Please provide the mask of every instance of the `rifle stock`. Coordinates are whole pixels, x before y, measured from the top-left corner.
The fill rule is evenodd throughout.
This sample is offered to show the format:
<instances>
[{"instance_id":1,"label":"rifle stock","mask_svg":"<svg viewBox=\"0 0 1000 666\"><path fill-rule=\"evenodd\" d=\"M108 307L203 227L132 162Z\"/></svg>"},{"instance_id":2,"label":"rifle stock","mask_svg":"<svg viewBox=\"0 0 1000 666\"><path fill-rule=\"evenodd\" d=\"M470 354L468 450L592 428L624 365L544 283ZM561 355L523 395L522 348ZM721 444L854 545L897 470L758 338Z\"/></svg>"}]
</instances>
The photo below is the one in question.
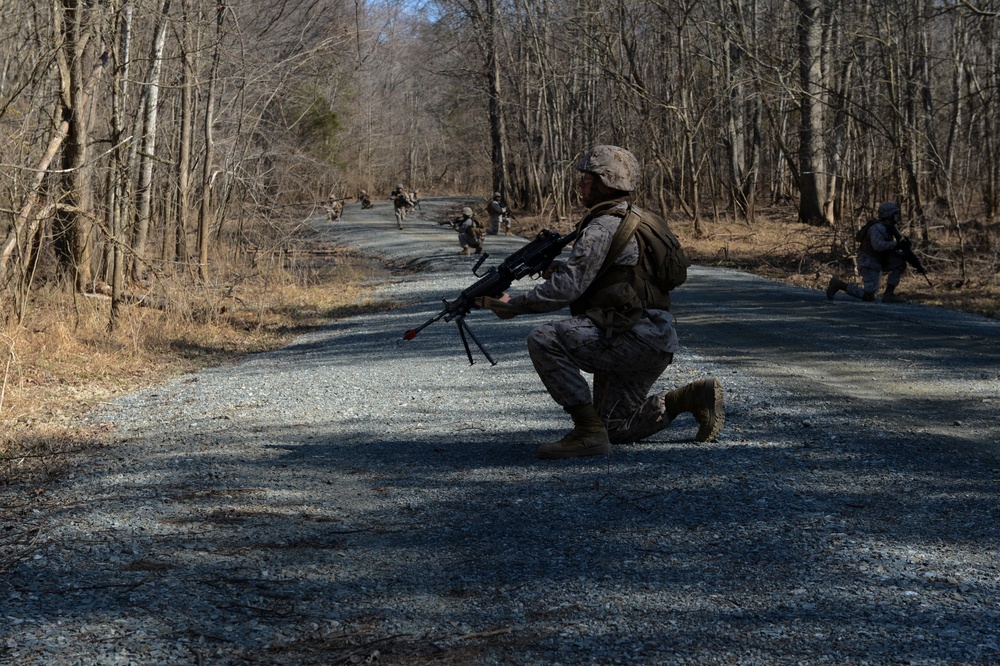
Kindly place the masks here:
<instances>
[{"instance_id":1,"label":"rifle stock","mask_svg":"<svg viewBox=\"0 0 1000 666\"><path fill-rule=\"evenodd\" d=\"M470 365L475 363L465 334L469 336L492 365L497 364L465 322L465 317L476 307L475 300L482 297L499 298L516 281L528 276L541 274L561 252L576 236L576 231L563 236L548 230L541 230L532 241L510 255L502 262L481 275L477 271L489 255L485 253L473 267L473 273L480 279L465 289L453 300L443 299L444 309L425 323L404 333L402 341L413 340L424 328L442 319L446 322L456 321Z\"/></svg>"}]
</instances>

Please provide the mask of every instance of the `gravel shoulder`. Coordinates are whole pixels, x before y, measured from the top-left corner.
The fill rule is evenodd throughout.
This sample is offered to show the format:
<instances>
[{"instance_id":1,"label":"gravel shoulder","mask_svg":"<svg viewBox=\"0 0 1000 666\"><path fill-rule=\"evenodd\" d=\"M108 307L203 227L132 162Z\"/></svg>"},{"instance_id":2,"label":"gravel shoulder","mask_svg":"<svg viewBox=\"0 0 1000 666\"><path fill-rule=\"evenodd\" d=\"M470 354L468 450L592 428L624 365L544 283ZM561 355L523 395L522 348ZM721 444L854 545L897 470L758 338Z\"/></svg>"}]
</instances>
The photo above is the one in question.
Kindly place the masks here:
<instances>
[{"instance_id":1,"label":"gravel shoulder","mask_svg":"<svg viewBox=\"0 0 1000 666\"><path fill-rule=\"evenodd\" d=\"M468 322L500 364L468 363L455 326L438 322L404 345L401 333L436 314L445 298L474 281L453 233L433 221L456 202L426 199L420 216L398 232L388 202L367 211L348 205L341 223L316 222L318 235L395 266L411 268L380 284L379 293L402 307L332 323L277 351L181 378L110 402L89 418L108 427L107 443L37 497L18 487L0 488L0 664L793 664L987 664L1000 662L1000 427L1000 322L917 305L875 305L827 299L818 291L781 285L732 270L696 267L674 299L683 349L657 386L663 390L709 374L720 378L727 390L727 426L716 443L695 444L689 416L642 444L617 447L608 458L550 462L533 458L537 445L561 434L567 422L534 375L522 341L539 316L503 321L475 312ZM521 245L520 238L487 238L488 265Z\"/></svg>"}]
</instances>

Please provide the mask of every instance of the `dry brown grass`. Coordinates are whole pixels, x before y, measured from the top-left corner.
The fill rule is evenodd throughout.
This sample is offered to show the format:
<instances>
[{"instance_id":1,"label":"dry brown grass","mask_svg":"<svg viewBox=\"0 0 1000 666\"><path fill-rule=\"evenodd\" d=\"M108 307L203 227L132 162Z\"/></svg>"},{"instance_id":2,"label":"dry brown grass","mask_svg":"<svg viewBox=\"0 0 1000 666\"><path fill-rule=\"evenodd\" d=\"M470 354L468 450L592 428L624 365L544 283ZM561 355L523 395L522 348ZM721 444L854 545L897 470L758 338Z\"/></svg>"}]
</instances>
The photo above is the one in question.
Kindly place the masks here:
<instances>
[{"instance_id":1,"label":"dry brown grass","mask_svg":"<svg viewBox=\"0 0 1000 666\"><path fill-rule=\"evenodd\" d=\"M796 221L796 210L789 208L774 208L760 211L753 226L727 219L701 221L701 235L696 234L692 221L685 216L673 215L667 218L673 230L680 238L690 258L697 264L736 268L789 284L825 290L830 278L835 275L847 280L860 280L855 276L853 229L838 230L801 224ZM899 291L910 301L1000 318L1000 239L995 228L992 235L965 239L964 272L959 239L937 227L928 248L915 247L933 285L911 269L906 270ZM547 220L527 217L519 220L518 232L528 237L545 227L564 233L571 230L573 222L563 221L557 225Z\"/></svg>"},{"instance_id":2,"label":"dry brown grass","mask_svg":"<svg viewBox=\"0 0 1000 666\"><path fill-rule=\"evenodd\" d=\"M326 322L365 310L393 307L391 303L375 302L369 297L371 280L383 271L347 254L303 241L294 246L305 251L245 258L237 264L218 268L212 286L198 286L185 276L158 279L149 293L170 307L165 310L143 307L126 307L115 331L107 331L111 305L107 298L71 294L66 290L47 286L33 293L25 321L20 325L9 319L0 329L0 481L30 478L29 473L56 471L65 456L100 440L93 428L83 428L78 417L99 403L119 394L163 381L167 377L237 360L248 353L281 347L296 336Z\"/></svg>"},{"instance_id":3,"label":"dry brown grass","mask_svg":"<svg viewBox=\"0 0 1000 666\"><path fill-rule=\"evenodd\" d=\"M26 472L55 472L66 455L101 440L96 432L80 427L77 417L112 396L154 384L177 374L238 360L248 353L279 347L296 336L329 320L394 304L370 301L366 280L379 275L379 270L338 251L302 240L275 244L281 251L261 252L228 266L216 266L212 287L200 287L184 276L157 280L152 295L171 305L170 310L128 307L116 332L108 333L109 302L47 287L34 293L24 325L7 322L0 329L0 481L27 478ZM832 230L797 224L793 210L775 209L762 212L753 226L726 221L703 220L701 237L695 234L691 220L677 216L670 221L695 263L738 268L794 285L823 289L832 274L853 277L853 245ZM908 270L900 290L913 301L1000 317L1000 287L996 278L997 252L966 253L966 274L960 274L956 240L941 236L923 256L935 287L930 288L922 277ZM570 219L557 223L527 216L519 218L514 230L528 238L545 226L565 233L573 227Z\"/></svg>"},{"instance_id":4,"label":"dry brown grass","mask_svg":"<svg viewBox=\"0 0 1000 666\"><path fill-rule=\"evenodd\" d=\"M671 224L682 240L693 261L700 264L733 267L785 283L825 290L830 278L835 275L846 280L860 282L854 271L855 246L852 229L835 229L805 225L795 221L795 210L774 209L762 212L752 226L741 223L707 221L702 224L702 236L696 235L689 220L673 220ZM927 278L908 267L898 290L909 301L995 317L1000 317L1000 254L996 248L998 239L987 239L979 248L968 245L962 254L958 239L936 231L925 248L917 244L914 249L928 273Z\"/></svg>"}]
</instances>

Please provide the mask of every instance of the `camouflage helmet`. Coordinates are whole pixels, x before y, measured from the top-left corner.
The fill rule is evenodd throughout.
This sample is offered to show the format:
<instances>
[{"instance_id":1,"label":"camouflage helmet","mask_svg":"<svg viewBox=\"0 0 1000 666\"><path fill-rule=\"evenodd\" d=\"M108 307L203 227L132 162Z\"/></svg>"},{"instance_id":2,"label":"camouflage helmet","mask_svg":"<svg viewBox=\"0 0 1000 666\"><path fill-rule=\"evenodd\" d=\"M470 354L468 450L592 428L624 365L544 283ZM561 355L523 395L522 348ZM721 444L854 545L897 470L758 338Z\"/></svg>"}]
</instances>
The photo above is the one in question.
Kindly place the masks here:
<instances>
[{"instance_id":1,"label":"camouflage helmet","mask_svg":"<svg viewBox=\"0 0 1000 666\"><path fill-rule=\"evenodd\" d=\"M878 206L877 213L878 219L887 219L891 218L900 212L900 208L896 203L890 202L884 202Z\"/></svg>"},{"instance_id":2,"label":"camouflage helmet","mask_svg":"<svg viewBox=\"0 0 1000 666\"><path fill-rule=\"evenodd\" d=\"M398 184L396 189L400 191L404 190L404 186L401 182L400 184Z\"/></svg>"},{"instance_id":3,"label":"camouflage helmet","mask_svg":"<svg viewBox=\"0 0 1000 666\"><path fill-rule=\"evenodd\" d=\"M495 192L493 195L494 200L495 199L497 199L501 198L501 194L500 192Z\"/></svg>"},{"instance_id":4,"label":"camouflage helmet","mask_svg":"<svg viewBox=\"0 0 1000 666\"><path fill-rule=\"evenodd\" d=\"M462 212L463 216L467 217L471 217L473 216L473 212L471 208L469 207L463 207Z\"/></svg>"},{"instance_id":5,"label":"camouflage helmet","mask_svg":"<svg viewBox=\"0 0 1000 666\"><path fill-rule=\"evenodd\" d=\"M620 147L609 145L598 145L589 150L581 157L576 166L578 170L590 173L599 177L605 186L613 189L630 192L636 190L640 176L640 169L638 161L632 153Z\"/></svg>"}]
</instances>

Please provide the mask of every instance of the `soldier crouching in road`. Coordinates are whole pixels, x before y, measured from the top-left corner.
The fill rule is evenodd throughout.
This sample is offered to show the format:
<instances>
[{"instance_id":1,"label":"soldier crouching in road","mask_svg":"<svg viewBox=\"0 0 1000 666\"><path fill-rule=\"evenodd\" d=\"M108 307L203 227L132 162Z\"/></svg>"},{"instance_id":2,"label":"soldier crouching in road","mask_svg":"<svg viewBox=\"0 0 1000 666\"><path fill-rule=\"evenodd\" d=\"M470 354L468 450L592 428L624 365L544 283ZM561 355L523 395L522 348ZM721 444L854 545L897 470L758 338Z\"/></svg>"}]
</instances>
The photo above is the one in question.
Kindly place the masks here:
<instances>
[{"instance_id":1,"label":"soldier crouching in road","mask_svg":"<svg viewBox=\"0 0 1000 666\"><path fill-rule=\"evenodd\" d=\"M599 145L586 152L577 165L581 200L590 210L577 227L579 234L566 261L550 268L543 283L526 293L482 302L504 320L519 314L549 312L569 306L572 317L533 328L526 341L533 365L551 396L572 418L574 427L563 439L540 446L537 456L552 459L608 454L612 444L635 442L665 429L680 413L691 412L699 425L695 440L702 442L714 439L724 425L723 388L716 378L700 380L675 390L648 396L649 390L670 363L679 345L662 276L645 273L646 266L666 263L663 256L649 265L641 259L652 244L640 230L652 226L667 229L662 219L633 205L630 197L640 179L639 164L631 152L615 146ZM593 373L593 395L583 374Z\"/></svg>"},{"instance_id":2,"label":"soldier crouching in road","mask_svg":"<svg viewBox=\"0 0 1000 666\"><path fill-rule=\"evenodd\" d=\"M475 254L482 254L484 230L475 218L474 213L470 207L464 207L462 210L462 216L453 220L451 224L454 229L458 232L459 241L461 248L460 254L466 255L470 255L470 248L475 250Z\"/></svg>"},{"instance_id":3,"label":"soldier crouching in road","mask_svg":"<svg viewBox=\"0 0 1000 666\"><path fill-rule=\"evenodd\" d=\"M834 277L830 280L826 293L827 298L832 300L837 292L842 291L853 297L869 302L875 302L883 273L887 274L885 291L881 300L886 303L895 303L906 302L895 291L906 268L906 260L899 251L909 248L909 240L902 237L897 226L901 219L901 213L898 205L891 202L884 202L878 207L877 218L868 222L857 234L856 238L860 243L856 261L857 269L863 281L863 288Z\"/></svg>"}]
</instances>

